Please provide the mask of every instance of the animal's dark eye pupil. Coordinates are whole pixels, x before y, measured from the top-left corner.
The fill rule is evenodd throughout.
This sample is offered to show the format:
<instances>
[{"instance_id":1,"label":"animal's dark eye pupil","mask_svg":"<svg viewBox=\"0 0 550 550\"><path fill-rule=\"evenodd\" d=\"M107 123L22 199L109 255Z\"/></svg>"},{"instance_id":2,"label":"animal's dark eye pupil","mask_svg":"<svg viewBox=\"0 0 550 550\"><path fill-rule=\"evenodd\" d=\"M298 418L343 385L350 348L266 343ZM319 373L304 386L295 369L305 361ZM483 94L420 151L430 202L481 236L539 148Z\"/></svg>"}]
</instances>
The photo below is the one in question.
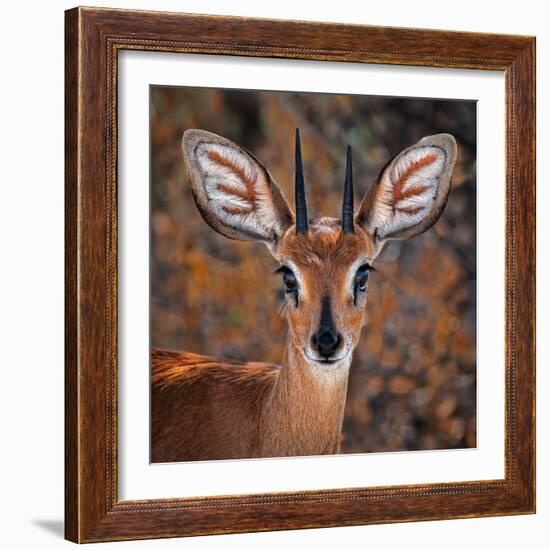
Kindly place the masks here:
<instances>
[{"instance_id":1,"label":"animal's dark eye pupil","mask_svg":"<svg viewBox=\"0 0 550 550\"><path fill-rule=\"evenodd\" d=\"M291 291L295 290L296 286L296 283L293 281L285 281L285 287L287 291Z\"/></svg>"},{"instance_id":2,"label":"animal's dark eye pupil","mask_svg":"<svg viewBox=\"0 0 550 550\"><path fill-rule=\"evenodd\" d=\"M285 290L287 293L291 293L296 291L297 286L295 277L293 273L289 271L285 271L284 273L283 271L283 282L285 286Z\"/></svg>"},{"instance_id":3,"label":"animal's dark eye pupil","mask_svg":"<svg viewBox=\"0 0 550 550\"><path fill-rule=\"evenodd\" d=\"M356 274L355 281L355 289L361 292L365 292L366 290L368 277L370 266L366 265L362 265L358 270Z\"/></svg>"}]
</instances>

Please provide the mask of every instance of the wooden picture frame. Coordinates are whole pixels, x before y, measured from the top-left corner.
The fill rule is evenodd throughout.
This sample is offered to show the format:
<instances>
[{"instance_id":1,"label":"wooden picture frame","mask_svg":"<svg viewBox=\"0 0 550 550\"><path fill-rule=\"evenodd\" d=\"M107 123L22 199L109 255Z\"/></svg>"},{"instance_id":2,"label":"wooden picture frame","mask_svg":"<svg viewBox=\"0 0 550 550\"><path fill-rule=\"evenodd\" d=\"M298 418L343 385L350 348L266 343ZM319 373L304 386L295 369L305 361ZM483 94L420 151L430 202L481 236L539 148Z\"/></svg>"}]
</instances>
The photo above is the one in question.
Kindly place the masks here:
<instances>
[{"instance_id":1,"label":"wooden picture frame","mask_svg":"<svg viewBox=\"0 0 550 550\"><path fill-rule=\"evenodd\" d=\"M75 542L90 542L351 525L533 513L535 509L535 38L531 37L333 24L86 8L76 8L66 12L66 166L66 306L65 405L66 471L65 514L66 538ZM119 501L117 485L117 226L117 53L128 49L203 54L216 54L397 65L464 68L505 72L506 94L506 376L505 478L467 482L312 491L288 493L134 501Z\"/></svg>"}]
</instances>

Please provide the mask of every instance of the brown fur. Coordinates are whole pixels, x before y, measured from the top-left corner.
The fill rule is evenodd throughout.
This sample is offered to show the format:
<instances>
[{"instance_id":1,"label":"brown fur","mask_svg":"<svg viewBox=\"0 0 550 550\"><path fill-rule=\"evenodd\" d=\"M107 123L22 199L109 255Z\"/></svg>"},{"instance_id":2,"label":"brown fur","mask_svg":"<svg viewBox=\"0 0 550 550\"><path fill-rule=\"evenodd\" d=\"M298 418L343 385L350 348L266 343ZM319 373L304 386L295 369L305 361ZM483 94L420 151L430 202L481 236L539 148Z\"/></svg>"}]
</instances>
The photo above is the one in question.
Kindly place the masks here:
<instances>
[{"instance_id":1,"label":"brown fur","mask_svg":"<svg viewBox=\"0 0 550 550\"><path fill-rule=\"evenodd\" d=\"M309 339L316 328L320 315L322 296L329 296L332 306L332 311L337 329L342 333L348 331L354 335L354 343L358 340L364 321L364 309L353 308L352 299L346 284L349 267L359 258L364 257L367 261L372 260L374 247L371 238L359 227L355 226L355 233L345 235L341 230L339 220L332 218L320 218L310 222L308 235L297 235L292 229L286 234L277 252L277 257L282 264L288 259L298 266L304 280L304 287L299 310L288 308L287 313L290 329L290 336L297 347L301 348Z\"/></svg>"},{"instance_id":2,"label":"brown fur","mask_svg":"<svg viewBox=\"0 0 550 550\"><path fill-rule=\"evenodd\" d=\"M162 462L254 456L254 444L258 437L257 427L254 421L260 411L262 402L272 389L280 367L263 363L238 363L189 353L152 349L152 462Z\"/></svg>"},{"instance_id":3,"label":"brown fur","mask_svg":"<svg viewBox=\"0 0 550 550\"><path fill-rule=\"evenodd\" d=\"M190 353L152 349L152 462L159 462L324 454L338 452L347 378L346 372L344 384L337 375L322 384L297 361L292 368L263 363L244 363L222 360Z\"/></svg>"}]
</instances>

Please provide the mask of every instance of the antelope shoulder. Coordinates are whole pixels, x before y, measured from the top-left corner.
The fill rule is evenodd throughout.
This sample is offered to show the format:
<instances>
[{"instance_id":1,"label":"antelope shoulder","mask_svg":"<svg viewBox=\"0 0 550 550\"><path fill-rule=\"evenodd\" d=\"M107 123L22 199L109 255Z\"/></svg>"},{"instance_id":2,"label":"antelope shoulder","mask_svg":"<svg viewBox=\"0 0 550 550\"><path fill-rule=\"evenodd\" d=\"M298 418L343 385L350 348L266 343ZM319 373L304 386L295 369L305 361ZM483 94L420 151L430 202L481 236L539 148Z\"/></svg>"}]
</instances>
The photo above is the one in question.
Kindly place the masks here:
<instances>
[{"instance_id":1,"label":"antelope shoulder","mask_svg":"<svg viewBox=\"0 0 550 550\"><path fill-rule=\"evenodd\" d=\"M280 366L266 363L230 361L192 353L152 349L152 392L151 396L152 428L151 455L153 462L176 462L190 460L204 460L252 457L257 455L259 437L257 420L276 382Z\"/></svg>"}]
</instances>

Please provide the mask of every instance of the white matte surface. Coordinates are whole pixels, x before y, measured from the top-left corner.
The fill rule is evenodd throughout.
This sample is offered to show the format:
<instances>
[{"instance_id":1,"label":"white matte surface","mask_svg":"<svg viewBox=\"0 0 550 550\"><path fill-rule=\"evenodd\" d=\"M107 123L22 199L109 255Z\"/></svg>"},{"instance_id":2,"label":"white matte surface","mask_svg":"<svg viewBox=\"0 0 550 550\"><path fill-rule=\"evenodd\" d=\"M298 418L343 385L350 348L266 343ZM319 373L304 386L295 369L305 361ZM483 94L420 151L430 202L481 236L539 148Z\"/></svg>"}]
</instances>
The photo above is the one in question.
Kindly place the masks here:
<instances>
[{"instance_id":1,"label":"white matte surface","mask_svg":"<svg viewBox=\"0 0 550 550\"><path fill-rule=\"evenodd\" d=\"M119 60L119 236L119 295L120 299L119 352L119 469L120 499L134 499L303 490L503 478L504 474L504 213L504 78L496 72L375 66L346 63L332 63L122 51ZM469 99L478 99L478 212L491 212L490 216L478 215L478 449L343 455L333 456L157 464L149 464L149 267L148 263L149 215L149 84L308 91Z\"/></svg>"}]
</instances>

